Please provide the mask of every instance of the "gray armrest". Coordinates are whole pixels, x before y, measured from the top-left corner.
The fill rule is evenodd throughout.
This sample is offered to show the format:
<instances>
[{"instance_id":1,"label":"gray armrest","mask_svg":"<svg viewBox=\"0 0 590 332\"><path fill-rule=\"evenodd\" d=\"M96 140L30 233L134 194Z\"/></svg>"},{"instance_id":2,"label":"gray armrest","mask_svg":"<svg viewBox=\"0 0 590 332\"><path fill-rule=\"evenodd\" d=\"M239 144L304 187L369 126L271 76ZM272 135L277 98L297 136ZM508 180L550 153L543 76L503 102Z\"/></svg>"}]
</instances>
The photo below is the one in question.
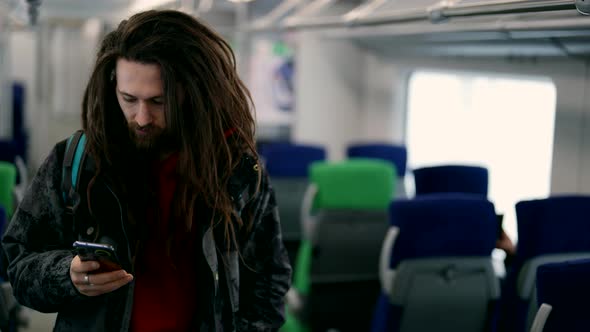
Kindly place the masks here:
<instances>
[{"instance_id":1,"label":"gray armrest","mask_svg":"<svg viewBox=\"0 0 590 332\"><path fill-rule=\"evenodd\" d=\"M552 309L552 306L547 304L543 303L538 310L532 325L530 332L542 332L544 328L547 319Z\"/></svg>"},{"instance_id":2,"label":"gray armrest","mask_svg":"<svg viewBox=\"0 0 590 332\"><path fill-rule=\"evenodd\" d=\"M318 189L315 184L311 183L308 187L304 195L301 207L301 219L303 235L303 238L309 240L314 244L315 230L315 219L311 212L313 205Z\"/></svg>"},{"instance_id":3,"label":"gray armrest","mask_svg":"<svg viewBox=\"0 0 590 332\"><path fill-rule=\"evenodd\" d=\"M395 276L395 270L390 268L389 265L391 261L392 253L392 249L395 243L396 238L399 234L399 227L394 226L390 226L383 242L380 257L379 270L379 274L381 285L386 294L390 294L391 293Z\"/></svg>"}]
</instances>

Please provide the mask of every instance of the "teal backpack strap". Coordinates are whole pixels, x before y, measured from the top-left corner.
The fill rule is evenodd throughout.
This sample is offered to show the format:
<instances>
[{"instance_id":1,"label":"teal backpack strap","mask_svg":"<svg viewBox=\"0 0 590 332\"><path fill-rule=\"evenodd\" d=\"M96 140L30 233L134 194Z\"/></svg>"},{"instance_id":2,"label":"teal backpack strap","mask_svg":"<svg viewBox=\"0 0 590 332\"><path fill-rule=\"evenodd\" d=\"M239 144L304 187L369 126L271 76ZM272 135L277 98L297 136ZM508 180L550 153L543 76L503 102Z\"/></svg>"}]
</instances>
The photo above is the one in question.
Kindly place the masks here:
<instances>
[{"instance_id":1,"label":"teal backpack strap","mask_svg":"<svg viewBox=\"0 0 590 332\"><path fill-rule=\"evenodd\" d=\"M73 209L75 204L75 199L76 191L79 185L81 169L86 157L85 149L86 137L83 131L79 130L69 138L67 144L63 162L62 177L62 192L66 208L69 213L73 213Z\"/></svg>"}]
</instances>

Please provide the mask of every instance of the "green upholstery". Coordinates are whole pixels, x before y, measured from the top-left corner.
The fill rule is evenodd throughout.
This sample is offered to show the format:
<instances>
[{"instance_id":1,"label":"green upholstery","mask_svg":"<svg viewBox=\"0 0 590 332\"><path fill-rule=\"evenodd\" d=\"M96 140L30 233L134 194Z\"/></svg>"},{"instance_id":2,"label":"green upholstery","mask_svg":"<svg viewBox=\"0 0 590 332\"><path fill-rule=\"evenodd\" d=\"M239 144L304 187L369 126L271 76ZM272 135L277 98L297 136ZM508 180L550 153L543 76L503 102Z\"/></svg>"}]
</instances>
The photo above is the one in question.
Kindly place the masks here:
<instances>
[{"instance_id":1,"label":"green upholstery","mask_svg":"<svg viewBox=\"0 0 590 332\"><path fill-rule=\"evenodd\" d=\"M313 209L315 213L321 210L360 211L386 211L394 195L396 182L395 168L391 163L381 160L357 158L335 163L320 161L310 165L310 182L317 186L317 193L314 200ZM310 239L305 239L301 242L295 263L293 282L293 287L302 298L308 297L312 291L311 279L313 252L313 245ZM287 308L287 320L280 332L306 332L311 329L303 322L299 321L293 313ZM375 272L379 268L375 266Z\"/></svg>"},{"instance_id":2,"label":"green upholstery","mask_svg":"<svg viewBox=\"0 0 590 332\"><path fill-rule=\"evenodd\" d=\"M303 240L300 245L295 264L295 272L294 277L293 286L297 291L301 295L305 296L309 294L310 286L310 281L309 279L311 266L312 252L313 248L310 240Z\"/></svg>"},{"instance_id":3,"label":"green upholstery","mask_svg":"<svg viewBox=\"0 0 590 332\"><path fill-rule=\"evenodd\" d=\"M296 319L294 315L290 314L288 307L287 307L286 311L287 313L286 317L286 321L282 328L279 330L282 332L310 332L310 329L302 324L299 320Z\"/></svg>"},{"instance_id":4,"label":"green upholstery","mask_svg":"<svg viewBox=\"0 0 590 332\"><path fill-rule=\"evenodd\" d=\"M13 194L14 188L16 184L16 166L13 164L8 162L0 161L0 205L3 206L8 216L8 217L12 216L13 208Z\"/></svg>"},{"instance_id":5,"label":"green upholstery","mask_svg":"<svg viewBox=\"0 0 590 332\"><path fill-rule=\"evenodd\" d=\"M386 209L391 201L394 190L396 172L394 166L390 163L382 160L357 158L338 163L318 162L311 165L311 181L319 188L314 204L314 209L348 209L381 210Z\"/></svg>"},{"instance_id":6,"label":"green upholstery","mask_svg":"<svg viewBox=\"0 0 590 332\"><path fill-rule=\"evenodd\" d=\"M301 243L298 251L294 267L293 286L297 293L303 297L307 296L309 293L311 284L310 280L310 276L312 253L312 245L310 240L303 239ZM284 325L280 330L282 332L309 332L309 328L307 327L299 320L295 316L287 306L286 311L286 321Z\"/></svg>"}]
</instances>

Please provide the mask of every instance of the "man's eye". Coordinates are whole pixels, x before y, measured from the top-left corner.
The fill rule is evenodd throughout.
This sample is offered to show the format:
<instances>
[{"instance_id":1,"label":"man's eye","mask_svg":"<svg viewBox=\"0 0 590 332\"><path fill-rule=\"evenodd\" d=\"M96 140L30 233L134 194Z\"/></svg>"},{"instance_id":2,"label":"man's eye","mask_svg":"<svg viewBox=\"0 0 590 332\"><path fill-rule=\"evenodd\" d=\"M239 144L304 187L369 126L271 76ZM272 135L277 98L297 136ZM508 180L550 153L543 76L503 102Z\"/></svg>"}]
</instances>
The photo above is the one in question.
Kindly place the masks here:
<instances>
[{"instance_id":1,"label":"man's eye","mask_svg":"<svg viewBox=\"0 0 590 332\"><path fill-rule=\"evenodd\" d=\"M136 101L136 99L134 98L128 98L124 97L123 99L126 103L127 102L131 103Z\"/></svg>"},{"instance_id":2,"label":"man's eye","mask_svg":"<svg viewBox=\"0 0 590 332\"><path fill-rule=\"evenodd\" d=\"M156 105L161 105L163 104L163 100L159 99L154 99L153 98L152 103Z\"/></svg>"}]
</instances>

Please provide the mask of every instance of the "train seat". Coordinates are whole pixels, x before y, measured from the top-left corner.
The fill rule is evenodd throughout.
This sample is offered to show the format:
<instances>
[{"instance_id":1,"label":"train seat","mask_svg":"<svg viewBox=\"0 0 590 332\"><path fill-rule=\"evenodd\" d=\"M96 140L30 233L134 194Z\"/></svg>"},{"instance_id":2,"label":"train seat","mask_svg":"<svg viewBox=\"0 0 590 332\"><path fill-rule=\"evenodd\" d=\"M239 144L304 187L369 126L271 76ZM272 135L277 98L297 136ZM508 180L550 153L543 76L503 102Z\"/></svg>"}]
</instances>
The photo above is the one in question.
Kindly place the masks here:
<instances>
[{"instance_id":1,"label":"train seat","mask_svg":"<svg viewBox=\"0 0 590 332\"><path fill-rule=\"evenodd\" d=\"M500 294L500 286L492 265L491 253L495 245L497 224L493 204L479 195L465 194L430 194L407 200L397 200L390 204L390 228L383 244L380 265L382 292L375 312L372 332L411 331L488 331L493 327L495 310Z\"/></svg>"},{"instance_id":2,"label":"train seat","mask_svg":"<svg viewBox=\"0 0 590 332\"><path fill-rule=\"evenodd\" d=\"M590 296L590 258L556 263L543 264L538 267L536 280L537 286L537 301L539 309L532 328L530 332L542 332L565 331L578 332L587 331L590 324L590 319L587 313L587 300Z\"/></svg>"},{"instance_id":3,"label":"train seat","mask_svg":"<svg viewBox=\"0 0 590 332\"><path fill-rule=\"evenodd\" d=\"M325 160L326 153L324 147L300 144L282 143L265 145L261 152L277 200L283 238L286 247L291 261L293 265L302 237L301 224L301 209L303 197L309 184L309 179L308 174L310 165L316 161L321 161Z\"/></svg>"},{"instance_id":4,"label":"train seat","mask_svg":"<svg viewBox=\"0 0 590 332\"><path fill-rule=\"evenodd\" d=\"M283 331L291 332L304 330L323 331L333 328L343 332L348 331L365 331L369 329L373 307L379 292L378 263L382 238L387 228L387 207L393 198L395 185L395 171L390 163L380 160L360 159L362 160L349 160L337 163L319 162L313 164L311 168L311 184L304 200L304 210L306 216L303 220L304 238L297 257L293 290L299 300L297 306L291 301L287 301L292 321L297 320L297 324L287 324ZM299 325L302 329L291 329L292 325Z\"/></svg>"},{"instance_id":5,"label":"train seat","mask_svg":"<svg viewBox=\"0 0 590 332\"><path fill-rule=\"evenodd\" d=\"M506 283L503 292L503 314L502 323L507 331L528 331L531 327L534 316L537 310L535 284L537 268L542 264L577 259L590 258L590 239L587 235L590 231L590 196L578 195L561 195L542 199L537 199L518 202L515 207L516 211L519 240L514 261L506 279Z\"/></svg>"},{"instance_id":6,"label":"train seat","mask_svg":"<svg viewBox=\"0 0 590 332\"><path fill-rule=\"evenodd\" d=\"M416 196L426 194L448 192L456 192L478 194L487 197L488 191L488 171L485 167L466 165L439 165L435 166L417 168L413 170L415 185L415 192Z\"/></svg>"},{"instance_id":7,"label":"train seat","mask_svg":"<svg viewBox=\"0 0 590 332\"><path fill-rule=\"evenodd\" d=\"M404 181L407 164L407 151L406 146L389 144L367 143L356 143L348 146L346 152L348 158L373 158L385 160L391 162L395 168L397 176L396 186L397 188L396 193L396 197L402 198L407 197Z\"/></svg>"}]
</instances>

